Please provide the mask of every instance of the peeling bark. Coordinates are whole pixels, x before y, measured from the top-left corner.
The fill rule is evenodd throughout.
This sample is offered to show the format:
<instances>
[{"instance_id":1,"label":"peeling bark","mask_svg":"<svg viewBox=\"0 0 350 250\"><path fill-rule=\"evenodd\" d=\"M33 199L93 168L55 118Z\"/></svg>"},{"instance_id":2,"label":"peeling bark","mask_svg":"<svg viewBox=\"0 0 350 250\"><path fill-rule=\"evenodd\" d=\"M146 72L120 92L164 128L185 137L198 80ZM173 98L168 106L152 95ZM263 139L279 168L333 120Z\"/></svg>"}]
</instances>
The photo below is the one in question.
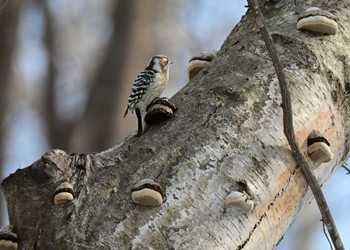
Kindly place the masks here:
<instances>
[{"instance_id":1,"label":"peeling bark","mask_svg":"<svg viewBox=\"0 0 350 250\"><path fill-rule=\"evenodd\" d=\"M216 59L171 99L178 107L178 111L171 120L152 127L140 137L130 136L122 143L104 152L86 155L68 155L60 150L53 150L27 168L17 171L4 180L2 185L7 201L10 220L19 239L19 247L26 249L130 249L271 249L278 243L289 226L312 197L300 170L296 165L283 132L281 101L276 76L264 44L254 23L254 16L248 12L224 43ZM285 1L265 6L265 16L285 68L291 90L296 137L305 153L308 134L314 129L319 130L330 142L334 157L329 163L315 165L310 162L320 183L324 183L349 156L350 143L349 98L349 41L350 21L349 9L344 1L327 1L327 8L335 11L339 18L340 30L336 36L322 36L296 30L297 15L293 1ZM145 207L133 204L130 198L132 186L143 178L151 178L161 184L165 191L166 200L160 207ZM256 205L248 214L224 206L224 198L233 190L248 192ZM73 185L76 195L74 202L62 205L54 205L52 201L55 188L65 180ZM317 1L307 1L310 5Z\"/></svg>"}]
</instances>

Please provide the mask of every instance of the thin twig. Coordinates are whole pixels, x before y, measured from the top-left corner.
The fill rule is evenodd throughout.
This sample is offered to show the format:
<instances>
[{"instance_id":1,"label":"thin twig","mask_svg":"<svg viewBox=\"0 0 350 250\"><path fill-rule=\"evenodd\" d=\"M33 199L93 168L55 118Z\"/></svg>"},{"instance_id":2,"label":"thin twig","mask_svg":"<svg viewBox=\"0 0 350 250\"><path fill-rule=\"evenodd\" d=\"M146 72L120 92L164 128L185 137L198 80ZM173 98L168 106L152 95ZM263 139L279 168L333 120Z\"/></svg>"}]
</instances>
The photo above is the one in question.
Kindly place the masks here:
<instances>
[{"instance_id":1,"label":"thin twig","mask_svg":"<svg viewBox=\"0 0 350 250\"><path fill-rule=\"evenodd\" d=\"M330 249L333 250L333 247L331 242L327 234L325 227L325 224L321 219L323 231L326 238L330 246Z\"/></svg>"},{"instance_id":2,"label":"thin twig","mask_svg":"<svg viewBox=\"0 0 350 250\"><path fill-rule=\"evenodd\" d=\"M348 172L345 174L350 174L350 170L347 166L346 168L346 164L344 164L340 167L342 167Z\"/></svg>"},{"instance_id":3,"label":"thin twig","mask_svg":"<svg viewBox=\"0 0 350 250\"><path fill-rule=\"evenodd\" d=\"M267 29L263 16L256 0L248 0L249 5L254 12L256 19L256 23L260 31L268 50L274 65L277 76L282 97L283 115L283 119L284 133L289 143L293 153L293 155L297 163L300 167L306 180L312 191L322 216L322 219L326 225L334 246L338 250L345 250L341 239L323 193L319 184L318 183L316 178L311 171L309 166L296 140L293 125L293 120L291 98L282 64L281 64L271 36Z\"/></svg>"}]
</instances>

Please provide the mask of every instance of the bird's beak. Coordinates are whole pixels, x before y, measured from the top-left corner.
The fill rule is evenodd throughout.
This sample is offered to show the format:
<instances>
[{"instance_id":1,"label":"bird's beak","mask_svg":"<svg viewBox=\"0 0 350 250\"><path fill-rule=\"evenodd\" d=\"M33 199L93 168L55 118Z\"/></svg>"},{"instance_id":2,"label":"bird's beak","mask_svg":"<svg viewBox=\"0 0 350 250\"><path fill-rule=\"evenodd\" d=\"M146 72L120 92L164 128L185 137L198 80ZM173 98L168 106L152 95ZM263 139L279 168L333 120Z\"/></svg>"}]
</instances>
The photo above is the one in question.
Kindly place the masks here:
<instances>
[{"instance_id":1,"label":"bird's beak","mask_svg":"<svg viewBox=\"0 0 350 250\"><path fill-rule=\"evenodd\" d=\"M175 62L172 61L170 61L170 65L171 65Z\"/></svg>"}]
</instances>

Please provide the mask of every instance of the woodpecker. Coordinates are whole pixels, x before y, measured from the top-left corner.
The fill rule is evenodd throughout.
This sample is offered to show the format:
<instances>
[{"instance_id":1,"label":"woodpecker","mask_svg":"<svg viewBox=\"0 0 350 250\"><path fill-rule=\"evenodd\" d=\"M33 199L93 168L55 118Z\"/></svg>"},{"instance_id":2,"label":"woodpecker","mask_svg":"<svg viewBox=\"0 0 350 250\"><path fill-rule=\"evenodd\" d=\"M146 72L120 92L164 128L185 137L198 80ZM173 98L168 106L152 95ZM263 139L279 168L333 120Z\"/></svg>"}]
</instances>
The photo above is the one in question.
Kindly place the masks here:
<instances>
[{"instance_id":1,"label":"woodpecker","mask_svg":"<svg viewBox=\"0 0 350 250\"><path fill-rule=\"evenodd\" d=\"M147 107L151 104L154 99L159 97L167 86L169 79L169 69L172 62L166 56L162 55L154 55L150 60L147 67L137 76L132 87L124 117L127 115L128 111L135 111L138 121L138 135L141 135L143 133L145 126L144 118L146 111Z\"/></svg>"}]
</instances>

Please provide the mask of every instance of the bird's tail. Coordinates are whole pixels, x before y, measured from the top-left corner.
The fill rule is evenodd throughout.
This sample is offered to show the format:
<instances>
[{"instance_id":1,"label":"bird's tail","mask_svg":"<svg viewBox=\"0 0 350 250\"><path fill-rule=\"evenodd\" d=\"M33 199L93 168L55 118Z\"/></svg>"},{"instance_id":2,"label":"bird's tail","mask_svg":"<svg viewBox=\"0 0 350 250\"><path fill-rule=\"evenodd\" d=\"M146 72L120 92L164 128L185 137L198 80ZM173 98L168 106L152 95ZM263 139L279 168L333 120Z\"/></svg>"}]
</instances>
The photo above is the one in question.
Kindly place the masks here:
<instances>
[{"instance_id":1,"label":"bird's tail","mask_svg":"<svg viewBox=\"0 0 350 250\"><path fill-rule=\"evenodd\" d=\"M123 118L125 118L126 114L127 115L129 108L128 106L124 114Z\"/></svg>"}]
</instances>

